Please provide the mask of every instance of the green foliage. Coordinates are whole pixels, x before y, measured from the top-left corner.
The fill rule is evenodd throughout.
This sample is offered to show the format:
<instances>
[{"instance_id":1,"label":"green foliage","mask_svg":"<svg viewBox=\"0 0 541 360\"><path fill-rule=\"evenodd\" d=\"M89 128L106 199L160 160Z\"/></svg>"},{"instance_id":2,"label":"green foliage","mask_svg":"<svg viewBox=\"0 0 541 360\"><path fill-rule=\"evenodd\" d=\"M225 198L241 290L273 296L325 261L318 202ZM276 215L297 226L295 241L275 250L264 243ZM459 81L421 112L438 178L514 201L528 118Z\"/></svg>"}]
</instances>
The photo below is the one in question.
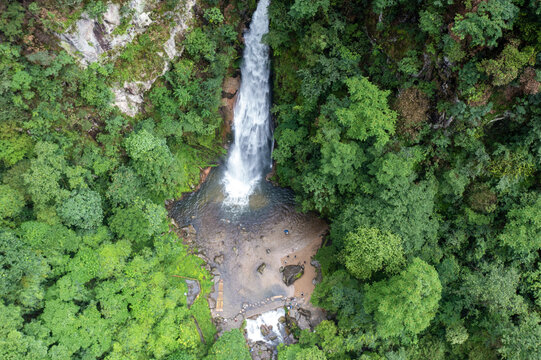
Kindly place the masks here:
<instances>
[{"instance_id":1,"label":"green foliage","mask_svg":"<svg viewBox=\"0 0 541 360\"><path fill-rule=\"evenodd\" d=\"M526 253L539 250L541 247L541 196L532 194L527 194L530 196L525 196L524 200L522 204L514 207L507 213L507 222L504 230L500 237L501 242L516 251Z\"/></svg>"},{"instance_id":2,"label":"green foliage","mask_svg":"<svg viewBox=\"0 0 541 360\"><path fill-rule=\"evenodd\" d=\"M164 139L155 136L145 129L132 133L125 141L125 147L128 154L133 162L133 167L145 182L145 185L159 196L173 196L177 193L174 188L176 181L176 176L178 173L178 166L171 152Z\"/></svg>"},{"instance_id":3,"label":"green foliage","mask_svg":"<svg viewBox=\"0 0 541 360\"><path fill-rule=\"evenodd\" d=\"M368 138L375 137L375 147L381 147L389 140L389 136L394 133L394 127L396 119L396 113L388 108L387 101L389 91L381 91L366 78L362 77L358 78L346 79L346 83L350 94L351 104L347 107L336 111L339 123L343 125L347 128L347 134L350 138L365 142Z\"/></svg>"},{"instance_id":4,"label":"green foliage","mask_svg":"<svg viewBox=\"0 0 541 360\"><path fill-rule=\"evenodd\" d=\"M510 328L506 329L502 338L503 346L498 350L504 359L522 360L529 359L535 359L541 357L541 321L538 314L534 313L520 319L518 326L511 326Z\"/></svg>"},{"instance_id":5,"label":"green foliage","mask_svg":"<svg viewBox=\"0 0 541 360\"><path fill-rule=\"evenodd\" d=\"M116 233L119 238L126 239L137 244L145 244L155 235L165 231L167 228L165 221L166 213L165 209L149 202L143 202L136 199L133 204L125 208L116 209L115 213L111 218L110 226L112 231Z\"/></svg>"},{"instance_id":6,"label":"green foliage","mask_svg":"<svg viewBox=\"0 0 541 360\"><path fill-rule=\"evenodd\" d=\"M203 16L210 24L219 24L223 22L224 21L224 17L219 8L214 7L212 8L206 9Z\"/></svg>"},{"instance_id":7,"label":"green foliage","mask_svg":"<svg viewBox=\"0 0 541 360\"><path fill-rule=\"evenodd\" d=\"M430 9L428 10L423 10L419 12L420 17L419 20L419 26L421 30L425 32L429 35L434 38L439 38L441 35L441 29L443 25L443 20L442 16L438 13L433 10L435 9Z\"/></svg>"},{"instance_id":8,"label":"green foliage","mask_svg":"<svg viewBox=\"0 0 541 360\"><path fill-rule=\"evenodd\" d=\"M73 226L83 229L90 229L95 228L100 225L103 219L103 212L99 193L89 190L81 190L72 192L69 198L64 201L58 210L58 213L66 225Z\"/></svg>"},{"instance_id":9,"label":"green foliage","mask_svg":"<svg viewBox=\"0 0 541 360\"><path fill-rule=\"evenodd\" d=\"M233 329L223 334L210 349L206 359L211 360L247 360L251 359L244 337L239 329Z\"/></svg>"},{"instance_id":10,"label":"green foliage","mask_svg":"<svg viewBox=\"0 0 541 360\"><path fill-rule=\"evenodd\" d=\"M527 63L531 63L535 56L534 49L530 47L526 48L522 51L518 51L518 44L511 42L504 47L504 49L499 56L495 59L484 60L481 64L481 68L489 75L493 77L492 83L496 86L508 85L509 83L518 77L519 72Z\"/></svg>"},{"instance_id":11,"label":"green foliage","mask_svg":"<svg viewBox=\"0 0 541 360\"><path fill-rule=\"evenodd\" d=\"M358 279L362 280L369 279L375 272L382 271L392 274L398 271L404 262L401 240L399 237L389 232L382 232L376 228L359 228L353 232L348 233L344 239L345 247L342 254L345 265L349 272Z\"/></svg>"},{"instance_id":12,"label":"green foliage","mask_svg":"<svg viewBox=\"0 0 541 360\"><path fill-rule=\"evenodd\" d=\"M25 205L25 200L22 194L17 190L12 188L8 185L0 185L0 220L8 218L12 218L18 215L21 211Z\"/></svg>"},{"instance_id":13,"label":"green foliage","mask_svg":"<svg viewBox=\"0 0 541 360\"><path fill-rule=\"evenodd\" d=\"M96 1L91 1L85 6L85 10L88 14L90 18L98 20L101 23L103 20L103 15L107 10L107 6L100 0Z\"/></svg>"},{"instance_id":14,"label":"green foliage","mask_svg":"<svg viewBox=\"0 0 541 360\"><path fill-rule=\"evenodd\" d=\"M473 12L468 12L465 16L457 15L455 19L455 24L452 30L463 40L467 36L471 36L470 46L486 46L493 47L497 45L497 41L503 36L503 31L511 29L515 18L518 12L518 8L511 2L503 0L489 0L479 4L477 11Z\"/></svg>"},{"instance_id":15,"label":"green foliage","mask_svg":"<svg viewBox=\"0 0 541 360\"><path fill-rule=\"evenodd\" d=\"M329 0L319 0L315 1L299 0L295 0L294 4L291 7L289 14L295 19L302 19L311 18L315 16L317 12L321 9L323 13L326 13L328 8L330 4Z\"/></svg>"},{"instance_id":16,"label":"green foliage","mask_svg":"<svg viewBox=\"0 0 541 360\"><path fill-rule=\"evenodd\" d=\"M214 55L216 47L216 43L210 40L206 33L200 28L196 28L187 35L184 43L187 52L195 61L199 61L202 57L206 60L211 61L214 59Z\"/></svg>"},{"instance_id":17,"label":"green foliage","mask_svg":"<svg viewBox=\"0 0 541 360\"><path fill-rule=\"evenodd\" d=\"M409 336L417 334L427 328L437 311L442 289L436 270L430 265L416 257L411 264L400 274L389 279L365 286L366 294L364 304L367 311L374 314L378 335L385 338L393 336Z\"/></svg>"},{"instance_id":18,"label":"green foliage","mask_svg":"<svg viewBox=\"0 0 541 360\"><path fill-rule=\"evenodd\" d=\"M23 34L22 29L24 17L24 7L18 2L9 2L4 5L5 7L0 15L0 30L4 35L7 38L11 41L13 41L17 39Z\"/></svg>"},{"instance_id":19,"label":"green foliage","mask_svg":"<svg viewBox=\"0 0 541 360\"><path fill-rule=\"evenodd\" d=\"M298 344L294 344L286 347L282 346L279 346L278 351L278 360L326 360L327 358L324 352L315 346L309 347L302 347Z\"/></svg>"}]
</instances>

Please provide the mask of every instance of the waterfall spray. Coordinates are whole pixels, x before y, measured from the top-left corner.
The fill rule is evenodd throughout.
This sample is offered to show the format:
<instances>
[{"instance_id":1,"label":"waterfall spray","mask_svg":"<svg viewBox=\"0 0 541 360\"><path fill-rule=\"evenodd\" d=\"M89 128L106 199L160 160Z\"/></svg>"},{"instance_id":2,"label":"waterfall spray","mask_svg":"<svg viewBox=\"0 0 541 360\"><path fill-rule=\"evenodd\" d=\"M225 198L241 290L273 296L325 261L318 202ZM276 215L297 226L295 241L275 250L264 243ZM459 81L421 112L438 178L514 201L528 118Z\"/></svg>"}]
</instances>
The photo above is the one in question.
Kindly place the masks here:
<instances>
[{"instance_id":1,"label":"waterfall spray","mask_svg":"<svg viewBox=\"0 0 541 360\"><path fill-rule=\"evenodd\" d=\"M269 31L269 23L267 11L269 0L260 0L251 22L249 30L244 34L245 46L241 68L241 76L242 80L237 101L234 110L234 141L228 159L224 176L225 193L226 197L224 203L242 206L248 204L249 198L257 184L271 165L272 137L272 130L270 122L270 86L269 82L270 70L269 47L261 42L263 35Z\"/></svg>"}]
</instances>

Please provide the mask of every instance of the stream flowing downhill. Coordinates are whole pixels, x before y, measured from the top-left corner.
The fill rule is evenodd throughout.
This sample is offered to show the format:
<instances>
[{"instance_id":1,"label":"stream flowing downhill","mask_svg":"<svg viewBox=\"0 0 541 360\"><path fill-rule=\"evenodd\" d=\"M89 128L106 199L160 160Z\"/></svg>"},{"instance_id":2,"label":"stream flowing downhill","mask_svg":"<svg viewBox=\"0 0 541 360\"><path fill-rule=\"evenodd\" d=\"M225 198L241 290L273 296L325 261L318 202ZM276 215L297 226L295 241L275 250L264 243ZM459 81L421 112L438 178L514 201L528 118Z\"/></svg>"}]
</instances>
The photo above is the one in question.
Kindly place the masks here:
<instances>
[{"instance_id":1,"label":"stream flowing downhill","mask_svg":"<svg viewBox=\"0 0 541 360\"><path fill-rule=\"evenodd\" d=\"M249 30L244 34L245 46L241 68L241 76L242 80L237 101L234 110L234 140L226 166L223 179L225 190L225 196L224 203L230 205L246 206L253 191L271 165L272 137L272 129L270 121L270 86L269 82L270 72L269 47L262 42L262 38L269 30L269 21L267 11L269 0L260 0L251 22Z\"/></svg>"}]
</instances>

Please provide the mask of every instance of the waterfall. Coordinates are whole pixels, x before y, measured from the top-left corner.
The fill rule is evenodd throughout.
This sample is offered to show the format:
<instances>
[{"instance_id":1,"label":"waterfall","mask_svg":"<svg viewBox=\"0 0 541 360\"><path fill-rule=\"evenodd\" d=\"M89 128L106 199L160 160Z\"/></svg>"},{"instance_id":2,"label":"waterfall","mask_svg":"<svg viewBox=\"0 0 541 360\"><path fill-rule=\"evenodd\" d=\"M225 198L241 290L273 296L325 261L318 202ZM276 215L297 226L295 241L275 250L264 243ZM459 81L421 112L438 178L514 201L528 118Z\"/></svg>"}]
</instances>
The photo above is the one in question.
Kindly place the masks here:
<instances>
[{"instance_id":1,"label":"waterfall","mask_svg":"<svg viewBox=\"0 0 541 360\"><path fill-rule=\"evenodd\" d=\"M241 68L241 77L242 81L234 111L234 141L228 158L224 175L225 197L224 203L242 206L248 204L249 197L265 172L271 165L272 131L270 121L270 86L269 82L270 70L269 47L261 42L262 36L269 31L269 21L267 11L269 0L260 0L254 14L248 31L244 33L245 46Z\"/></svg>"}]
</instances>

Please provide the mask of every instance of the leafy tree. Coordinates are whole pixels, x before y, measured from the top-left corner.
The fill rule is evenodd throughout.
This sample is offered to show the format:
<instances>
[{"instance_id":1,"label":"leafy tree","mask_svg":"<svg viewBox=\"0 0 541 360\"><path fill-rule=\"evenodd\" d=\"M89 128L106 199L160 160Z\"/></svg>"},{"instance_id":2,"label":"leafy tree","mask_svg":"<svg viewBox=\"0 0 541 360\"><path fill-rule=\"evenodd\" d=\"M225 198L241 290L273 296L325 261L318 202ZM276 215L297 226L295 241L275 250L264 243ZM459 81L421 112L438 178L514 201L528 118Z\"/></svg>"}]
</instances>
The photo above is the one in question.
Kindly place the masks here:
<instances>
[{"instance_id":1,"label":"leafy tree","mask_svg":"<svg viewBox=\"0 0 541 360\"><path fill-rule=\"evenodd\" d=\"M36 308L43 298L43 291L42 284L49 271L49 269L44 259L33 251L27 246L15 235L9 231L0 230L0 290L2 294L2 299L28 308Z\"/></svg>"},{"instance_id":2,"label":"leafy tree","mask_svg":"<svg viewBox=\"0 0 541 360\"><path fill-rule=\"evenodd\" d=\"M508 212L507 216L508 220L503 232L500 236L502 242L516 251L525 253L541 249L541 196L533 194L528 194L531 196L525 196L523 203L521 205L515 206Z\"/></svg>"},{"instance_id":3,"label":"leafy tree","mask_svg":"<svg viewBox=\"0 0 541 360\"><path fill-rule=\"evenodd\" d=\"M464 303L467 308L472 308L477 306L488 310L489 314L493 316L497 319L510 314L515 314L523 312L525 307L524 300L521 296L517 294L517 289L519 281L519 274L516 268L512 267L505 267L501 264L495 263L480 263L478 271L470 271L465 274L462 280L461 289L460 293L464 295Z\"/></svg>"},{"instance_id":4,"label":"leafy tree","mask_svg":"<svg viewBox=\"0 0 541 360\"><path fill-rule=\"evenodd\" d=\"M365 312L362 304L364 296L362 289L358 281L351 277L347 271L343 270L338 270L323 278L323 282L317 285L311 297L311 302L315 305L324 308L331 313L336 314L339 328L343 330L348 330L357 329L369 321L368 316Z\"/></svg>"},{"instance_id":5,"label":"leafy tree","mask_svg":"<svg viewBox=\"0 0 541 360\"><path fill-rule=\"evenodd\" d=\"M119 238L127 239L136 244L146 244L154 235L167 231L166 216L166 212L164 208L150 202L143 202L139 200L132 205L125 208L117 208L114 214L111 218L110 226L112 231L116 233Z\"/></svg>"},{"instance_id":6,"label":"leafy tree","mask_svg":"<svg viewBox=\"0 0 541 360\"><path fill-rule=\"evenodd\" d=\"M11 41L18 39L22 34L22 29L24 17L24 7L18 2L10 2L6 3L1 15L0 16L0 30L4 35L7 38Z\"/></svg>"},{"instance_id":7,"label":"leafy tree","mask_svg":"<svg viewBox=\"0 0 541 360\"><path fill-rule=\"evenodd\" d=\"M294 4L291 7L289 13L294 19L303 19L310 18L314 17L320 8L325 13L329 7L330 3L329 0L319 0L315 1L299 0L295 0Z\"/></svg>"},{"instance_id":8,"label":"leafy tree","mask_svg":"<svg viewBox=\"0 0 541 360\"><path fill-rule=\"evenodd\" d=\"M535 56L534 50L531 46L519 51L518 47L519 43L512 41L506 45L499 56L495 59L482 60L480 67L489 75L493 78L492 83L496 86L506 85L515 79L516 79L519 73L526 64L531 63Z\"/></svg>"},{"instance_id":9,"label":"leafy tree","mask_svg":"<svg viewBox=\"0 0 541 360\"><path fill-rule=\"evenodd\" d=\"M326 360L327 358L322 350L315 346L307 347L302 347L298 344L294 344L286 347L280 346L278 350L278 360Z\"/></svg>"},{"instance_id":10,"label":"leafy tree","mask_svg":"<svg viewBox=\"0 0 541 360\"><path fill-rule=\"evenodd\" d=\"M43 341L25 333L23 327L24 320L22 316L22 312L19 307L12 305L6 305L0 301L0 355L3 359L10 360L32 360L30 359L43 360L48 359L47 354L47 349L46 345Z\"/></svg>"},{"instance_id":11,"label":"leafy tree","mask_svg":"<svg viewBox=\"0 0 541 360\"><path fill-rule=\"evenodd\" d=\"M25 205L25 200L22 194L18 190L14 189L7 185L0 185L0 219L12 218L18 215L21 211Z\"/></svg>"},{"instance_id":12,"label":"leafy tree","mask_svg":"<svg viewBox=\"0 0 541 360\"><path fill-rule=\"evenodd\" d=\"M210 349L206 360L224 360L228 359L235 360L247 360L251 359L244 337L239 329L233 329L222 334L222 335Z\"/></svg>"},{"instance_id":13,"label":"leafy tree","mask_svg":"<svg viewBox=\"0 0 541 360\"><path fill-rule=\"evenodd\" d=\"M504 359L522 360L531 359L537 359L541 357L541 320L538 314L534 312L534 313L524 315L517 326L512 326L504 331L502 338L502 347L498 350Z\"/></svg>"},{"instance_id":14,"label":"leafy tree","mask_svg":"<svg viewBox=\"0 0 541 360\"><path fill-rule=\"evenodd\" d=\"M354 232L348 233L344 241L345 245L342 255L344 257L345 265L349 272L357 278L361 280L369 279L375 272L384 271L391 274L398 271L404 262L401 240L399 237L389 232L382 232L376 228L359 228Z\"/></svg>"},{"instance_id":15,"label":"leafy tree","mask_svg":"<svg viewBox=\"0 0 541 360\"><path fill-rule=\"evenodd\" d=\"M126 139L125 144L126 149L133 162L133 167L138 174L143 178L147 186L153 191L161 196L171 196L175 193L175 179L178 172L177 164L173 156L164 139L156 137L145 129L138 132L133 133ZM173 187L173 191L169 190Z\"/></svg>"},{"instance_id":16,"label":"leafy tree","mask_svg":"<svg viewBox=\"0 0 541 360\"><path fill-rule=\"evenodd\" d=\"M503 0L489 0L479 4L477 11L473 12L469 12L464 16L457 14L455 20L455 24L452 30L463 40L467 35L471 36L471 46L486 46L493 47L497 45L497 40L501 38L504 30L508 30L512 28L514 20L519 10L513 3Z\"/></svg>"},{"instance_id":17,"label":"leafy tree","mask_svg":"<svg viewBox=\"0 0 541 360\"><path fill-rule=\"evenodd\" d=\"M372 137L375 139L374 146L381 147L389 140L389 136L394 133L394 127L396 119L396 113L389 108L387 103L388 91L383 91L373 84L367 78L361 77L355 77L345 81L349 90L351 104L347 107L342 109L338 109L336 113L339 123L345 126L347 136L356 140L365 141Z\"/></svg>"},{"instance_id":18,"label":"leafy tree","mask_svg":"<svg viewBox=\"0 0 541 360\"><path fill-rule=\"evenodd\" d=\"M378 335L384 338L395 336L409 336L417 334L427 328L437 311L442 289L436 270L430 265L416 257L411 264L401 273L389 279L365 286L365 296L364 305L367 312L373 313Z\"/></svg>"},{"instance_id":19,"label":"leafy tree","mask_svg":"<svg viewBox=\"0 0 541 360\"><path fill-rule=\"evenodd\" d=\"M46 210L51 208L57 203L64 199L68 196L69 192L61 187L60 182L67 166L65 158L58 145L47 142L40 142L36 144L34 151L37 153L37 157L31 160L30 169L23 176L24 180L27 185L28 192L37 208L42 211L44 219L54 223L56 212L51 213Z\"/></svg>"},{"instance_id":20,"label":"leafy tree","mask_svg":"<svg viewBox=\"0 0 541 360\"><path fill-rule=\"evenodd\" d=\"M100 194L91 190L82 190L78 191L73 191L69 198L60 206L58 213L66 225L73 226L83 229L91 229L100 225L103 219L103 213Z\"/></svg>"}]
</instances>

